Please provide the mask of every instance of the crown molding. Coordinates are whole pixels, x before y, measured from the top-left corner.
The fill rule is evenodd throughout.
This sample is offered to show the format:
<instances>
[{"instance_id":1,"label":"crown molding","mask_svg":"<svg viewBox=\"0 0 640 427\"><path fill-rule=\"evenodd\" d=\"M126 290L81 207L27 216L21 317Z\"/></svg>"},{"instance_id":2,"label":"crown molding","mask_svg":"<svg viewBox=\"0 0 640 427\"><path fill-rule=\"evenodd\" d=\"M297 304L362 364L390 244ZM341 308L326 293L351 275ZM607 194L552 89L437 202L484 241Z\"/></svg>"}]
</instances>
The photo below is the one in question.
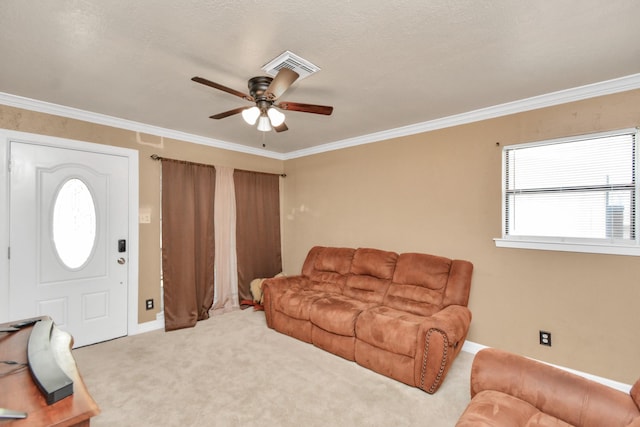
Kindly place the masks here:
<instances>
[{"instance_id":1,"label":"crown molding","mask_svg":"<svg viewBox=\"0 0 640 427\"><path fill-rule=\"evenodd\" d=\"M640 73L619 78L559 91L450 116L365 135L332 142L305 149L288 152L283 154L216 139L151 125L38 100L0 92L0 104L84 121L118 128L200 144L222 149L282 160L287 160L351 147L470 123L561 104L632 90L640 88Z\"/></svg>"},{"instance_id":2,"label":"crown molding","mask_svg":"<svg viewBox=\"0 0 640 427\"><path fill-rule=\"evenodd\" d=\"M102 125L138 132L199 144L227 150L284 160L282 154L225 141L142 123L84 110L6 93L0 92L0 104L23 109L70 118Z\"/></svg>"},{"instance_id":3,"label":"crown molding","mask_svg":"<svg viewBox=\"0 0 640 427\"><path fill-rule=\"evenodd\" d=\"M632 90L640 88L640 73L619 78L519 100L442 118L401 127L329 143L305 149L290 152L285 155L285 160L376 142L466 124L556 105Z\"/></svg>"}]
</instances>

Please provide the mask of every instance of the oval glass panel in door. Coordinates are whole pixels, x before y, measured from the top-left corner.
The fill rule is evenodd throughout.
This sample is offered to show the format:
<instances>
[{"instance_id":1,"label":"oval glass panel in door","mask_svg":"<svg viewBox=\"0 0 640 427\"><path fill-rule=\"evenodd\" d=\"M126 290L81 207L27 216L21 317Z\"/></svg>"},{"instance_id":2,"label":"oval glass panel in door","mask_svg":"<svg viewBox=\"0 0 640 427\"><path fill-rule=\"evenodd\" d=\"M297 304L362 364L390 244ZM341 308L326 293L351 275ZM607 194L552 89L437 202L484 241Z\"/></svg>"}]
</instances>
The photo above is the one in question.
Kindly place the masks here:
<instances>
[{"instance_id":1,"label":"oval glass panel in door","mask_svg":"<svg viewBox=\"0 0 640 427\"><path fill-rule=\"evenodd\" d=\"M87 185L81 179L73 178L68 180L60 188L54 201L52 228L53 240L56 251L63 264L70 269L76 269L81 267L86 263L94 249L96 237L96 211L93 197Z\"/></svg>"}]
</instances>

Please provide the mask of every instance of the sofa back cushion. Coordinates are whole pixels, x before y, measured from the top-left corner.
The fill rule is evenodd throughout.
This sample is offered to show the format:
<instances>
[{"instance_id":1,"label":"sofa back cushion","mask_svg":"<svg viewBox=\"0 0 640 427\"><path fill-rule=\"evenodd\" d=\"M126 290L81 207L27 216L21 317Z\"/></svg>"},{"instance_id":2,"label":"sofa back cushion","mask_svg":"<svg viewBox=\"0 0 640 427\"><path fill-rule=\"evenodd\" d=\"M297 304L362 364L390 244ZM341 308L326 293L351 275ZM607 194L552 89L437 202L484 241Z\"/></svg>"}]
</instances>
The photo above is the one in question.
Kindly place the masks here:
<instances>
[{"instance_id":1,"label":"sofa back cushion","mask_svg":"<svg viewBox=\"0 0 640 427\"><path fill-rule=\"evenodd\" d=\"M428 316L433 314L453 302L445 298L452 271L452 266L459 267L456 262L447 258L432 255L416 253L404 253L399 256L391 283L383 302L385 306L409 312L415 314ZM470 285L470 273L469 275L467 290ZM463 276L455 280L461 281ZM459 296L453 299L460 300ZM467 305L465 300L463 305Z\"/></svg>"},{"instance_id":2,"label":"sofa back cushion","mask_svg":"<svg viewBox=\"0 0 640 427\"><path fill-rule=\"evenodd\" d=\"M368 248L360 248L355 251L350 270L351 273L357 275L366 275L382 279L392 279L395 270L398 254L394 252Z\"/></svg>"},{"instance_id":3,"label":"sofa back cushion","mask_svg":"<svg viewBox=\"0 0 640 427\"><path fill-rule=\"evenodd\" d=\"M325 248L321 246L315 246L310 249L304 262L302 268L302 275L310 278L311 275L314 269L315 262L317 257Z\"/></svg>"},{"instance_id":4,"label":"sofa back cushion","mask_svg":"<svg viewBox=\"0 0 640 427\"><path fill-rule=\"evenodd\" d=\"M314 269L317 272L323 272L336 273L341 275L345 275L349 272L355 250L351 248L341 248L325 247L318 255L315 260Z\"/></svg>"},{"instance_id":5,"label":"sofa back cushion","mask_svg":"<svg viewBox=\"0 0 640 427\"><path fill-rule=\"evenodd\" d=\"M348 275L355 250L351 248L315 247L309 252L302 273L311 279L311 288L322 290L341 294Z\"/></svg>"},{"instance_id":6,"label":"sofa back cushion","mask_svg":"<svg viewBox=\"0 0 640 427\"><path fill-rule=\"evenodd\" d=\"M394 252L384 251L376 249L364 248L360 248L355 251L350 270L350 274L347 280L343 291L343 295L366 302L381 303L393 276L398 255Z\"/></svg>"},{"instance_id":7,"label":"sofa back cushion","mask_svg":"<svg viewBox=\"0 0 640 427\"><path fill-rule=\"evenodd\" d=\"M467 306L469 298L473 269L473 265L471 262L463 260L452 260L451 267L444 294L443 307L445 307L453 304L458 305Z\"/></svg>"}]
</instances>

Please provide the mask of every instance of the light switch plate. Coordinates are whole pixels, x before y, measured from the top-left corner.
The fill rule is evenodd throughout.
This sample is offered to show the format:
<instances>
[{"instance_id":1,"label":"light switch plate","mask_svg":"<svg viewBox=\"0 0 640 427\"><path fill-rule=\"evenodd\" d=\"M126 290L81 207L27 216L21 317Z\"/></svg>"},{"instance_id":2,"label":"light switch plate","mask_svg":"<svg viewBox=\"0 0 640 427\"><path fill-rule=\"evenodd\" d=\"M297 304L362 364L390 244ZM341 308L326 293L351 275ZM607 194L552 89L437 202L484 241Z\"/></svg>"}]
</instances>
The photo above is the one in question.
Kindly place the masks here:
<instances>
[{"instance_id":1,"label":"light switch plate","mask_svg":"<svg viewBox=\"0 0 640 427\"><path fill-rule=\"evenodd\" d=\"M148 210L140 210L139 215L139 223L143 224L147 224L151 222L151 212Z\"/></svg>"}]
</instances>

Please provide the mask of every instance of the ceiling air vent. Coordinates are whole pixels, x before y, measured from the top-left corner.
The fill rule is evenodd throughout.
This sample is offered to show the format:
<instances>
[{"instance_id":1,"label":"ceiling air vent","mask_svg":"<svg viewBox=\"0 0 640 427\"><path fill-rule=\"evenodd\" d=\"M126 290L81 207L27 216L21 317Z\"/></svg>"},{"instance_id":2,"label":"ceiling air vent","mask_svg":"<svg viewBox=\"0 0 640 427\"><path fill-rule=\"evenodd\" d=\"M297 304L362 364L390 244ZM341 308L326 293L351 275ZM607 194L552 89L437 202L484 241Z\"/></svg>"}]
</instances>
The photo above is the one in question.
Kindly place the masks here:
<instances>
[{"instance_id":1,"label":"ceiling air vent","mask_svg":"<svg viewBox=\"0 0 640 427\"><path fill-rule=\"evenodd\" d=\"M289 51L285 51L285 52L262 67L262 70L271 76L275 76L281 68L288 68L299 74L299 81L321 70L319 67Z\"/></svg>"}]
</instances>

